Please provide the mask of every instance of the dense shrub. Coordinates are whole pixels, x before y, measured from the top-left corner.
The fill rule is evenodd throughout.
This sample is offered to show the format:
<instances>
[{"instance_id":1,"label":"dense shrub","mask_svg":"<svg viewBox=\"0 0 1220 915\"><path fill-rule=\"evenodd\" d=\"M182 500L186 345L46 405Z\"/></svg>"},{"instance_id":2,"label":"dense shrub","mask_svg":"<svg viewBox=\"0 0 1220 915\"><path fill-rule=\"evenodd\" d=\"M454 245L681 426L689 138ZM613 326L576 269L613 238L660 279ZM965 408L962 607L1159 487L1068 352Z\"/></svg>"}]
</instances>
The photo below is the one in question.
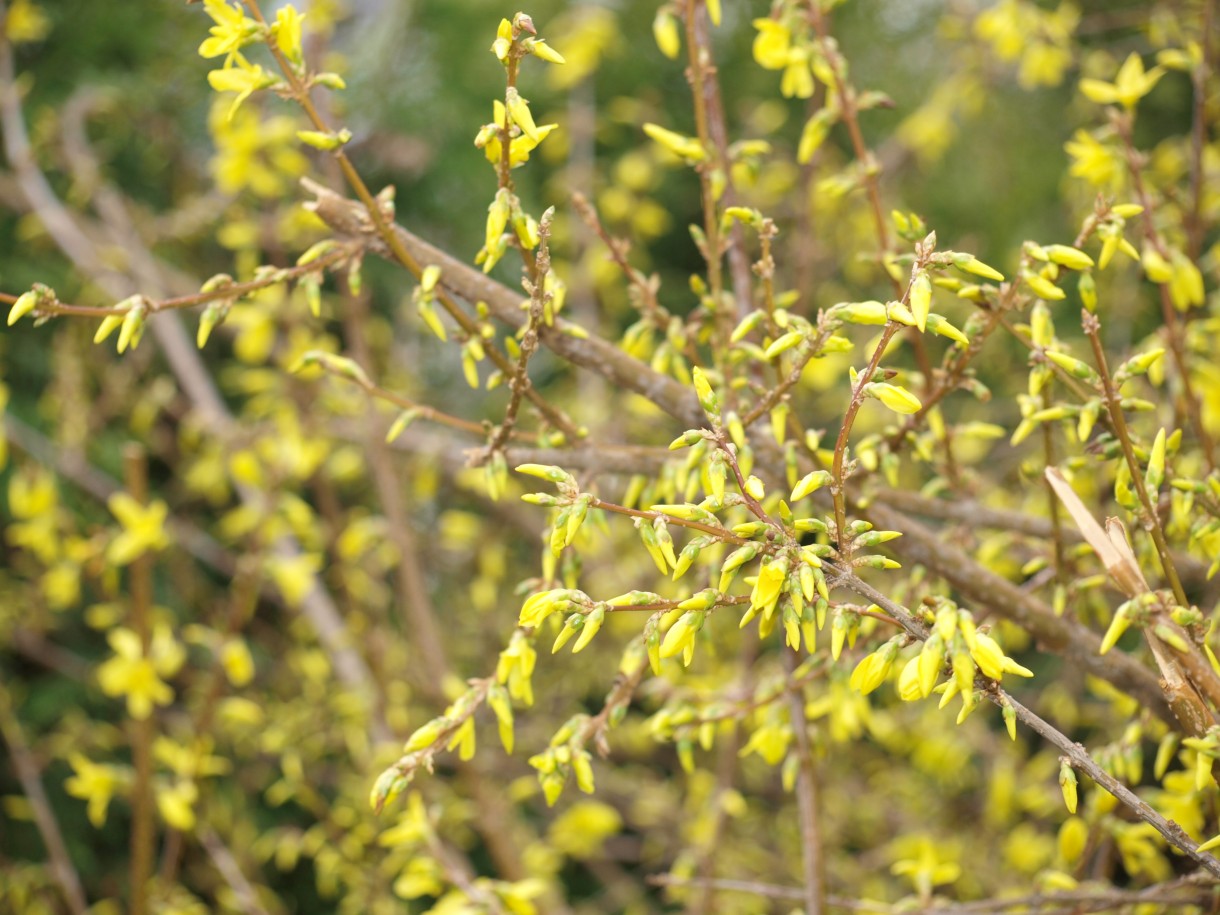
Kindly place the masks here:
<instances>
[{"instance_id":1,"label":"dense shrub","mask_svg":"<svg viewBox=\"0 0 1220 915\"><path fill-rule=\"evenodd\" d=\"M1213 649L1220 550L1218 242L1215 3L909 4L828 0L693 0L557 5L528 14L457 3L375 7L212 0L178 7L13 1L0 16L0 116L6 160L3 379L0 735L3 739L0 911L481 913L1215 910L1220 667Z\"/></svg>"}]
</instances>

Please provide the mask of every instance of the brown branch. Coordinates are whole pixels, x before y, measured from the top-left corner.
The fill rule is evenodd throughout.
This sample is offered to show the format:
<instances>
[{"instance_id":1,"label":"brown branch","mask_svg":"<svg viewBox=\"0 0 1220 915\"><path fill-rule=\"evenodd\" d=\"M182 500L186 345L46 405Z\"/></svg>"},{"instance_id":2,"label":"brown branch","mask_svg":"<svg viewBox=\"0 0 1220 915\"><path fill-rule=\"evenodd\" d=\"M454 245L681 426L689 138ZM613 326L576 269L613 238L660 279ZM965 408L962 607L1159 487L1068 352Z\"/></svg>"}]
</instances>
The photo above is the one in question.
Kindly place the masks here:
<instances>
[{"instance_id":1,"label":"brown branch","mask_svg":"<svg viewBox=\"0 0 1220 915\"><path fill-rule=\"evenodd\" d=\"M1173 906L1206 905L1213 897L1212 879L1207 875L1201 873L1138 890L1106 890L1090 891L1086 889L956 903L937 901L922 910L930 915L986 915L1019 909L1043 915L1081 915L1085 913L1114 911L1140 905L1169 905ZM710 891L737 892L768 898L802 900L803 889L755 881L697 877L689 878L661 874L648 876L647 882L653 885L667 887L701 887ZM893 913L892 904L830 896L827 901L830 906L851 911L878 913Z\"/></svg>"},{"instance_id":2,"label":"brown branch","mask_svg":"<svg viewBox=\"0 0 1220 915\"><path fill-rule=\"evenodd\" d=\"M827 892L823 843L820 824L819 797L821 789L815 767L812 745L808 731L803 691L791 690L788 695L789 709L799 762L796 789L800 825L802 861L805 882L804 899L806 915L820 915L827 911ZM790 678L796 669L796 651L784 651L784 662Z\"/></svg>"},{"instance_id":3,"label":"brown branch","mask_svg":"<svg viewBox=\"0 0 1220 915\"><path fill-rule=\"evenodd\" d=\"M69 910L75 915L85 915L88 905L78 872L73 864L41 780L38 766L26 740L18 718L12 708L12 698L4 683L0 679L0 736L8 746L14 769L21 787L33 810L35 824L49 856L52 871Z\"/></svg>"},{"instance_id":4,"label":"brown branch","mask_svg":"<svg viewBox=\"0 0 1220 915\"><path fill-rule=\"evenodd\" d=\"M559 356L572 364L593 370L618 387L642 395L690 429L704 424L703 413L690 389L598 337L588 336L564 319L557 316L553 326L543 326L540 336L542 343ZM410 251L414 259L441 267L439 286L469 303L484 302L493 316L515 330L527 321L520 307L521 294L484 275L481 271L424 241L399 225L392 225L389 230L397 246ZM307 178L301 183L315 198L308 206L340 236L362 239L372 252L393 260L385 239L371 229L366 205L346 199Z\"/></svg>"},{"instance_id":5,"label":"brown branch","mask_svg":"<svg viewBox=\"0 0 1220 915\"><path fill-rule=\"evenodd\" d=\"M835 541L844 557L849 559L849 547L847 541L846 498L846 479L844 475L844 467L850 432L856 416L864 401L866 384L870 383L878 368L888 346L901 325L893 321L888 321L876 346L868 365L858 376L836 440L833 455L830 490L833 498L835 522Z\"/></svg>"},{"instance_id":6,"label":"brown branch","mask_svg":"<svg viewBox=\"0 0 1220 915\"><path fill-rule=\"evenodd\" d=\"M912 490L898 490L883 487L869 491L870 498L905 513L967 525L973 528L1002 530L1033 538L1048 539L1052 536L1053 528L1049 519L1012 510L986 505L974 499L954 499L926 497ZM1173 552L1174 561L1183 577L1183 583L1202 590L1209 588L1207 577L1208 564L1188 554ZM1084 539L1074 527L1064 525L1062 533L1065 543L1081 543ZM1217 584L1213 582L1210 587L1214 590ZM556 461L539 461L544 464Z\"/></svg>"},{"instance_id":7,"label":"brown branch","mask_svg":"<svg viewBox=\"0 0 1220 915\"><path fill-rule=\"evenodd\" d=\"M706 85L709 53L700 35L706 33L701 27L700 0L686 0L684 12L688 65L686 73L693 94L696 133L702 147L708 156L697 168L700 184L700 197L703 211L706 246L704 253L708 269L708 284L715 307L719 311L722 286L721 258L722 254L719 227L711 178L712 171L717 168L724 169L725 163L718 158L708 128L708 102Z\"/></svg>"},{"instance_id":8,"label":"brown branch","mask_svg":"<svg viewBox=\"0 0 1220 915\"><path fill-rule=\"evenodd\" d=\"M528 282L530 301L526 326L521 340L519 356L513 372L508 379L510 397L503 420L492 433L486 451L488 457L502 448L513 432L523 397L532 386L528 374L528 365L538 346L539 328L543 325L545 312L551 300L551 295L545 291L545 283L551 268L549 241L553 209L548 209L541 218L538 229L539 243L531 278Z\"/></svg>"},{"instance_id":9,"label":"brown branch","mask_svg":"<svg viewBox=\"0 0 1220 915\"><path fill-rule=\"evenodd\" d=\"M129 721L134 769L130 847L130 909L133 915L144 915L148 910L148 883L151 877L155 837L153 786L152 781L152 749L155 725L154 717L150 714ZM151 649L152 575L152 554L146 552L131 562L128 579L130 598L130 625L140 640L142 656L148 658ZM142 448L132 442L124 450L124 475L127 492L140 506L148 503L148 480L146 459Z\"/></svg>"},{"instance_id":10,"label":"brown branch","mask_svg":"<svg viewBox=\"0 0 1220 915\"><path fill-rule=\"evenodd\" d=\"M1072 740L1016 700L997 683L979 674L976 678L976 688L981 688L985 696L1000 708L1009 704L1016 712L1018 719L1056 747L1071 760L1073 767L1082 772L1122 803L1137 817L1150 825L1173 846L1214 875L1220 878L1220 859L1195 850L1199 843L1193 839L1175 822L1168 820L1102 768L1088 753L1082 745ZM911 635L922 641L931 634L928 628L906 609L850 572L832 567L838 574L837 583L876 604L899 621Z\"/></svg>"},{"instance_id":11,"label":"brown branch","mask_svg":"<svg viewBox=\"0 0 1220 915\"><path fill-rule=\"evenodd\" d=\"M1145 529L1153 539L1167 580L1179 605L1185 607L1189 605L1165 537L1158 513L1147 490L1142 469L1136 457L1122 408L1120 396L1112 379L1100 337L1100 320L1086 309L1082 314L1082 328L1089 339L1102 385L1103 399L1122 449L1131 478L1142 508L1142 522Z\"/></svg>"},{"instance_id":12,"label":"brown branch","mask_svg":"<svg viewBox=\"0 0 1220 915\"><path fill-rule=\"evenodd\" d=\"M276 269L255 280L225 285L205 292L169 297L157 300L145 299L143 305L149 315L165 311L180 310L222 300L234 300L274 285L290 282L303 276L323 270L349 259L352 252L343 248L336 248L303 265ZM86 306L67 303L56 300L39 305L31 314L36 317L53 316L102 317L126 315L128 308L102 306ZM17 296L0 292L0 303L13 304Z\"/></svg>"}]
</instances>

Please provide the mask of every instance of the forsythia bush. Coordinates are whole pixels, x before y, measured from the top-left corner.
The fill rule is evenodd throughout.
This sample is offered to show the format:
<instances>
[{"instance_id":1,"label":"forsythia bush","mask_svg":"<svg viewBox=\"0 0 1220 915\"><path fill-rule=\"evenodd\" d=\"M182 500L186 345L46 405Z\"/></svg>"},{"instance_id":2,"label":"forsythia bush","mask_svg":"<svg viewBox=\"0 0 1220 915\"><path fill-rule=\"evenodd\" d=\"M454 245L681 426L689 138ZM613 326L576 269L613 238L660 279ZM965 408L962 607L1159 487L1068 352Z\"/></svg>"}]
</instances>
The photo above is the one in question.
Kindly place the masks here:
<instances>
[{"instance_id":1,"label":"forsythia bush","mask_svg":"<svg viewBox=\"0 0 1220 915\"><path fill-rule=\"evenodd\" d=\"M9 260L33 259L0 278L4 286L0 687L0 912L314 913L1207 912L1220 903L1218 599L1220 559L1220 157L1216 3L944 3L916 59L935 78L912 102L852 58L910 52L916 4L829 0L653 0L527 12L435 3L462 23L463 58L435 60L415 29L395 54L419 56L431 91L463 96L435 125L474 140L436 151L480 169L478 222L370 182L409 155L365 126L346 81L378 79L338 52L345 14L340 4L210 0L178 10L214 99L197 112L211 160L200 168L157 114L94 88L32 113L30 67L56 40L55 4L11 0L0 14L0 102ZM1058 180L1060 211L997 215L995 200L1020 201L1024 142ZM983 165L924 194L920 181L958 147ZM1060 123L1020 123L1029 93L1059 93ZM1041 232L983 249L978 237L1008 220ZM863 47L836 37L854 15ZM980 124L1024 134L1009 147ZM632 91L596 82L612 66Z\"/></svg>"}]
</instances>

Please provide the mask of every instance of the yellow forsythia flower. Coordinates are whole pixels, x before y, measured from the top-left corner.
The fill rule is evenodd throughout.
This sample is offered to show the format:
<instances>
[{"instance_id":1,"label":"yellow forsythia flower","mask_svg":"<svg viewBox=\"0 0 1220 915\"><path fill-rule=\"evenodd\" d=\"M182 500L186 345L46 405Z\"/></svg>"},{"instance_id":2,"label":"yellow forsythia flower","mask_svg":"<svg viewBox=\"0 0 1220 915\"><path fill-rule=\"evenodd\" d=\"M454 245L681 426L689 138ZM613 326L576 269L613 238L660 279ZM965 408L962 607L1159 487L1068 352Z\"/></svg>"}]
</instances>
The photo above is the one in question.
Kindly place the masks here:
<instances>
[{"instance_id":1,"label":"yellow forsythia flower","mask_svg":"<svg viewBox=\"0 0 1220 915\"><path fill-rule=\"evenodd\" d=\"M753 24L758 31L753 44L753 56L757 63L765 69L774 70L782 69L788 65L788 54L791 42L791 33L787 26L776 20L767 18L753 20Z\"/></svg>"},{"instance_id":2,"label":"yellow forsythia flower","mask_svg":"<svg viewBox=\"0 0 1220 915\"><path fill-rule=\"evenodd\" d=\"M1138 53L1132 52L1120 68L1113 84L1095 79L1082 79L1079 88L1086 97L1099 104L1120 104L1129 109L1134 108L1138 101L1150 92L1165 72L1163 68L1158 66L1146 71Z\"/></svg>"}]
</instances>

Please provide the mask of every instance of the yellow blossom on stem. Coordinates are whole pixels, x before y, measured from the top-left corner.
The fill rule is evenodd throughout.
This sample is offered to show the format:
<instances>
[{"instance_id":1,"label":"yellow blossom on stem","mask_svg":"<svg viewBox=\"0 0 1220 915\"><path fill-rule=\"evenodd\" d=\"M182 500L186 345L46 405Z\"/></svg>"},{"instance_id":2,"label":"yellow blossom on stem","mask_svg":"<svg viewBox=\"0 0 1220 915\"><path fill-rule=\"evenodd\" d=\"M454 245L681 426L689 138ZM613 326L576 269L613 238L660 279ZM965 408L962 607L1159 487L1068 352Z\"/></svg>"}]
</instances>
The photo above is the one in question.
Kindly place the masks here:
<instances>
[{"instance_id":1,"label":"yellow blossom on stem","mask_svg":"<svg viewBox=\"0 0 1220 915\"><path fill-rule=\"evenodd\" d=\"M113 766L95 763L80 753L72 753L68 760L75 773L65 781L65 789L69 795L87 801L87 816L94 827L101 828L104 824L109 803L123 780L119 770Z\"/></svg>"},{"instance_id":2,"label":"yellow blossom on stem","mask_svg":"<svg viewBox=\"0 0 1220 915\"><path fill-rule=\"evenodd\" d=\"M167 825L180 831L188 831L195 826L196 820L194 805L198 797L198 788L194 781L189 779L179 779L170 784L160 787L156 791L156 802L159 813Z\"/></svg>"},{"instance_id":3,"label":"yellow blossom on stem","mask_svg":"<svg viewBox=\"0 0 1220 915\"><path fill-rule=\"evenodd\" d=\"M216 24L209 29L210 37L201 44L198 50L200 56L208 59L226 55L233 56L244 46L256 40L261 28L257 22L245 16L240 8L234 6L226 0L204 0L204 10Z\"/></svg>"},{"instance_id":4,"label":"yellow blossom on stem","mask_svg":"<svg viewBox=\"0 0 1220 915\"><path fill-rule=\"evenodd\" d=\"M1134 108L1138 101L1150 92L1165 72L1163 68L1158 66L1146 71L1138 53L1132 52L1120 68L1114 82L1110 83L1095 79L1083 79L1080 83L1080 90L1087 98L1099 104L1120 104L1129 109Z\"/></svg>"},{"instance_id":5,"label":"yellow blossom on stem","mask_svg":"<svg viewBox=\"0 0 1220 915\"><path fill-rule=\"evenodd\" d=\"M167 627L161 626L154 635L148 656L144 654L139 636L132 630L118 627L110 633L108 639L114 655L98 668L98 680L103 692L113 697L125 697L129 714L136 719L146 719L152 712L154 705L168 705L174 698L173 689L161 678L172 676L180 667L184 659L184 651L174 640Z\"/></svg>"},{"instance_id":6,"label":"yellow blossom on stem","mask_svg":"<svg viewBox=\"0 0 1220 915\"><path fill-rule=\"evenodd\" d=\"M293 5L289 4L278 10L276 17L276 21L271 30L274 36L278 47L290 61L298 65L303 62L301 21L304 17L299 13Z\"/></svg>"},{"instance_id":7,"label":"yellow blossom on stem","mask_svg":"<svg viewBox=\"0 0 1220 915\"><path fill-rule=\"evenodd\" d=\"M541 138L538 135L538 129L529 110L528 103L515 89L510 87L506 92L505 107L508 115L516 126L520 128L522 132L536 142L540 142Z\"/></svg>"},{"instance_id":8,"label":"yellow blossom on stem","mask_svg":"<svg viewBox=\"0 0 1220 915\"><path fill-rule=\"evenodd\" d=\"M507 648L500 654L496 674L497 683L506 685L510 696L528 706L533 704L533 696L531 678L536 662L536 651L522 632L516 631Z\"/></svg>"},{"instance_id":9,"label":"yellow blossom on stem","mask_svg":"<svg viewBox=\"0 0 1220 915\"><path fill-rule=\"evenodd\" d=\"M864 657L857 665L852 674L849 683L852 688L866 695L878 688L887 678L892 668L898 653L898 644L894 641L890 641L877 650Z\"/></svg>"},{"instance_id":10,"label":"yellow blossom on stem","mask_svg":"<svg viewBox=\"0 0 1220 915\"><path fill-rule=\"evenodd\" d=\"M122 531L111 543L107 551L107 560L116 565L127 565L147 552L158 551L168 546L171 540L163 528L168 514L168 507L162 500L155 500L145 507L127 493L115 493L108 501L109 507L122 526Z\"/></svg>"},{"instance_id":11,"label":"yellow blossom on stem","mask_svg":"<svg viewBox=\"0 0 1220 915\"><path fill-rule=\"evenodd\" d=\"M814 82L809 60L808 52L802 48L794 48L789 51L787 62L781 77L781 95L786 98L810 98L814 91Z\"/></svg>"},{"instance_id":12,"label":"yellow blossom on stem","mask_svg":"<svg viewBox=\"0 0 1220 915\"><path fill-rule=\"evenodd\" d=\"M672 60L677 59L681 49L681 39L679 26L677 20L671 12L663 8L658 11L653 23L653 34L655 42L664 56Z\"/></svg>"},{"instance_id":13,"label":"yellow blossom on stem","mask_svg":"<svg viewBox=\"0 0 1220 915\"><path fill-rule=\"evenodd\" d=\"M921 655L916 655L909 659L904 666L900 674L897 686L898 694L903 701L914 701L925 696L920 681L920 661Z\"/></svg>"},{"instance_id":14,"label":"yellow blossom on stem","mask_svg":"<svg viewBox=\"0 0 1220 915\"><path fill-rule=\"evenodd\" d=\"M691 163L699 162L706 158L707 154L699 140L682 135L664 128L652 123L644 123L643 128L645 133L656 142L675 155L680 157Z\"/></svg>"},{"instance_id":15,"label":"yellow blossom on stem","mask_svg":"<svg viewBox=\"0 0 1220 915\"><path fill-rule=\"evenodd\" d=\"M216 92L233 92L237 95L230 108L226 117L231 119L243 102L258 90L266 88L276 83L276 78L260 66L250 63L239 53L234 52L228 65L222 69L210 71L208 75L208 82Z\"/></svg>"},{"instance_id":16,"label":"yellow blossom on stem","mask_svg":"<svg viewBox=\"0 0 1220 915\"><path fill-rule=\"evenodd\" d=\"M1071 765L1065 761L1061 765L1059 776L1059 782L1064 801L1069 813L1076 814L1078 799L1077 777Z\"/></svg>"},{"instance_id":17,"label":"yellow blossom on stem","mask_svg":"<svg viewBox=\"0 0 1220 915\"><path fill-rule=\"evenodd\" d=\"M867 385L866 393L879 400L892 411L902 414L912 414L917 412L922 408L922 404L918 398L902 387L885 382L874 382Z\"/></svg>"},{"instance_id":18,"label":"yellow blossom on stem","mask_svg":"<svg viewBox=\"0 0 1220 915\"><path fill-rule=\"evenodd\" d=\"M1101 142L1085 130L1081 129L1074 133L1072 139L1065 144L1064 149L1073 159L1070 171L1071 176L1083 178L1093 185L1101 187L1112 187L1118 184L1121 178L1123 165L1117 151Z\"/></svg>"},{"instance_id":19,"label":"yellow blossom on stem","mask_svg":"<svg viewBox=\"0 0 1220 915\"><path fill-rule=\"evenodd\" d=\"M684 656L684 663L689 664L689 657L693 655L694 639L702 627L706 615L705 611L688 611L682 615L674 625L670 627L661 645L660 654L662 658L670 658L681 652Z\"/></svg>"},{"instance_id":20,"label":"yellow blossom on stem","mask_svg":"<svg viewBox=\"0 0 1220 915\"><path fill-rule=\"evenodd\" d=\"M753 55L756 62L765 69L776 70L785 68L788 64L791 34L787 26L776 20L767 18L753 20L753 24L758 31L753 44Z\"/></svg>"},{"instance_id":21,"label":"yellow blossom on stem","mask_svg":"<svg viewBox=\"0 0 1220 915\"><path fill-rule=\"evenodd\" d=\"M751 613L761 611L768 616L773 611L782 589L788 570L788 560L782 557L769 562L764 562L761 567L751 597Z\"/></svg>"}]
</instances>

